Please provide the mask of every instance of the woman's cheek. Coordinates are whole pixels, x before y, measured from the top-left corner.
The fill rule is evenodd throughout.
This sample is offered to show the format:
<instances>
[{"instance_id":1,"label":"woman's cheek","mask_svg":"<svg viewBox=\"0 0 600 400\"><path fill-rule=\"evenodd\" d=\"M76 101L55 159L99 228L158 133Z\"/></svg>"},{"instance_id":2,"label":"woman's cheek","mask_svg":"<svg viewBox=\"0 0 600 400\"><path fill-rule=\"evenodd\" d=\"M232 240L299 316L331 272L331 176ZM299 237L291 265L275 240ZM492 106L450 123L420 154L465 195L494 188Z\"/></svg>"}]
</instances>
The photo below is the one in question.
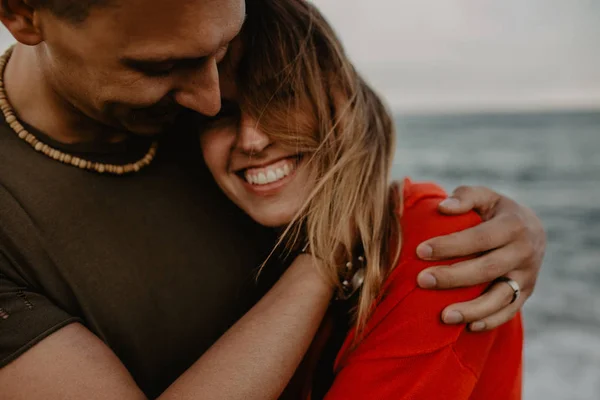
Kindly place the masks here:
<instances>
[{"instance_id":1,"label":"woman's cheek","mask_svg":"<svg viewBox=\"0 0 600 400\"><path fill-rule=\"evenodd\" d=\"M227 165L229 164L230 152L232 145L231 140L229 140L229 136L217 131L218 132L205 132L201 138L201 145L203 157L206 164L213 176L217 181L221 181L227 173Z\"/></svg>"},{"instance_id":2,"label":"woman's cheek","mask_svg":"<svg viewBox=\"0 0 600 400\"><path fill-rule=\"evenodd\" d=\"M212 132L206 132L201 135L200 142L203 156L205 161L207 165L212 171L215 164L219 158L219 145L218 143L219 135Z\"/></svg>"}]
</instances>

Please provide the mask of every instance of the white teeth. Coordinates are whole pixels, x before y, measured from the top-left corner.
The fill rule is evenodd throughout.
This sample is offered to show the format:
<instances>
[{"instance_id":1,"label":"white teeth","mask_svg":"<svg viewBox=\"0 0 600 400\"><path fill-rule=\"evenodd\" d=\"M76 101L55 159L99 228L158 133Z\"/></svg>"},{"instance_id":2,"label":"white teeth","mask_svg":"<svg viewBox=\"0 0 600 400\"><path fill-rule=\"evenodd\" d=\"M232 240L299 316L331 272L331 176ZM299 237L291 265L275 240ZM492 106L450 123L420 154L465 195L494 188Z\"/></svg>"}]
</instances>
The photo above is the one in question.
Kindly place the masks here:
<instances>
[{"instance_id":1,"label":"white teeth","mask_svg":"<svg viewBox=\"0 0 600 400\"><path fill-rule=\"evenodd\" d=\"M270 169L267 173L267 182L270 183L271 183L277 180L277 176L275 172L271 170Z\"/></svg>"},{"instance_id":2,"label":"white teeth","mask_svg":"<svg viewBox=\"0 0 600 400\"><path fill-rule=\"evenodd\" d=\"M266 184L267 182L267 178L264 173L263 174L262 172L257 175L256 183L259 184Z\"/></svg>"},{"instance_id":3,"label":"white teeth","mask_svg":"<svg viewBox=\"0 0 600 400\"><path fill-rule=\"evenodd\" d=\"M278 181L291 174L297 168L297 161L291 159L287 159L268 166L260 168L250 168L245 171L244 175L247 182L254 185L264 185Z\"/></svg>"}]
</instances>

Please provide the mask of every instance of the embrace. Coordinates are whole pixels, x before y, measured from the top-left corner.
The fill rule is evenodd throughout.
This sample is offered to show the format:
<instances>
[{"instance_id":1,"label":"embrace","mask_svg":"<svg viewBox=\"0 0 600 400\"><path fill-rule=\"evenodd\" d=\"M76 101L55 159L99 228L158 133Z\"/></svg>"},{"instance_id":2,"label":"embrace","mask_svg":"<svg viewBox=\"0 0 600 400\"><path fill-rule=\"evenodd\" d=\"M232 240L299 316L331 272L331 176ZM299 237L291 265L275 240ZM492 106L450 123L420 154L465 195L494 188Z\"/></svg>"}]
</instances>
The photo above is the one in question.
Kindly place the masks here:
<instances>
[{"instance_id":1,"label":"embrace","mask_svg":"<svg viewBox=\"0 0 600 400\"><path fill-rule=\"evenodd\" d=\"M0 57L0 330L0 396L3 400L140 399L521 399L523 331L520 310L534 288L545 251L545 233L535 213L488 188L462 186L449 197L437 184L410 181L392 182L389 176L397 143L393 121L384 104L354 68L332 28L312 4L304 0L1 0L0 20L18 42Z\"/></svg>"}]
</instances>

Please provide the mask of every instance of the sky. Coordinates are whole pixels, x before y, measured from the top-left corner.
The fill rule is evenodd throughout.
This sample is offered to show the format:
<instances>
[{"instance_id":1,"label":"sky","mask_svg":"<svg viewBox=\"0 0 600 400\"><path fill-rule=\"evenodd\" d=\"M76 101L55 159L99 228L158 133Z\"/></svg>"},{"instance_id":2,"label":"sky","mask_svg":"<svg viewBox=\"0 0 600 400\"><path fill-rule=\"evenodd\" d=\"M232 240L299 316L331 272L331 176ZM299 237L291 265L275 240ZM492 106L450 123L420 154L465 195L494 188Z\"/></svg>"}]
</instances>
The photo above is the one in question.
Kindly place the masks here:
<instances>
[{"instance_id":1,"label":"sky","mask_svg":"<svg viewBox=\"0 0 600 400\"><path fill-rule=\"evenodd\" d=\"M313 0L333 25L355 65L396 111L411 113L575 109L600 109L600 0ZM0 45L6 48L13 38L3 28L0 32Z\"/></svg>"},{"instance_id":2,"label":"sky","mask_svg":"<svg viewBox=\"0 0 600 400\"><path fill-rule=\"evenodd\" d=\"M349 54L359 69L395 109L408 112L573 109L600 109L600 0L314 0L339 34Z\"/></svg>"}]
</instances>

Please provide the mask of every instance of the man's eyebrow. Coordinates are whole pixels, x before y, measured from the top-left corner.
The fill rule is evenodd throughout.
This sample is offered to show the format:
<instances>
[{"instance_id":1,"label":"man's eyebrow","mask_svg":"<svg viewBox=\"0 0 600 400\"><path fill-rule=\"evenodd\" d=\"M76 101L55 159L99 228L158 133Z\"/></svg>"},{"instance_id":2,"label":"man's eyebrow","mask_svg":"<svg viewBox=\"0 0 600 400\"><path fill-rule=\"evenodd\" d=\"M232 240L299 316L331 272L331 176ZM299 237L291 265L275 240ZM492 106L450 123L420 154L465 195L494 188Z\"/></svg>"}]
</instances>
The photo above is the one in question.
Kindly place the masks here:
<instances>
[{"instance_id":1,"label":"man's eyebrow","mask_svg":"<svg viewBox=\"0 0 600 400\"><path fill-rule=\"evenodd\" d=\"M169 56L140 56L138 57L132 56L130 57L121 57L120 60L122 64L134 67L155 65L188 62L192 61L197 62L203 60L209 56L200 56L196 57L190 56L181 56L177 57Z\"/></svg>"}]
</instances>

